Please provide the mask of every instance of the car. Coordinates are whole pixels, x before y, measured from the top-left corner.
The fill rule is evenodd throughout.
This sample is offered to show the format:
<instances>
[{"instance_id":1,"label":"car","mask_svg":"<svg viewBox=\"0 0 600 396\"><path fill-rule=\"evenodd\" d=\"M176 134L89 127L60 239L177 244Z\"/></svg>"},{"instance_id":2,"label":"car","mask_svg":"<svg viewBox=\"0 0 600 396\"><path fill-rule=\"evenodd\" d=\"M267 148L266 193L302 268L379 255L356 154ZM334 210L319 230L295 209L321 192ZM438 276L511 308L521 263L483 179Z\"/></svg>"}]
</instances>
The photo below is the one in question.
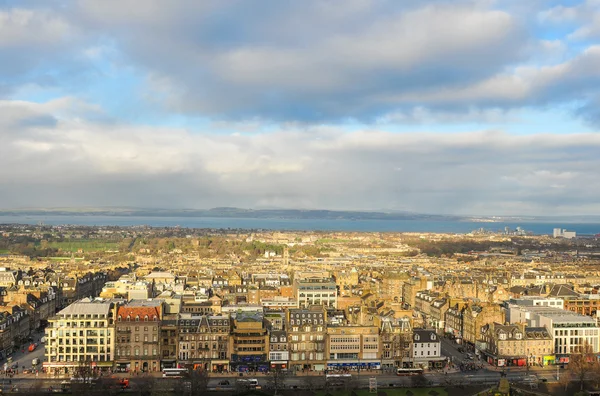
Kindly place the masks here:
<instances>
[{"instance_id":1,"label":"car","mask_svg":"<svg viewBox=\"0 0 600 396\"><path fill-rule=\"evenodd\" d=\"M542 377L541 382L546 382L549 380L547 378L543 378Z\"/></svg>"},{"instance_id":2,"label":"car","mask_svg":"<svg viewBox=\"0 0 600 396\"><path fill-rule=\"evenodd\" d=\"M230 382L227 380L221 380L223 381L219 381L218 385L223 386L230 386Z\"/></svg>"}]
</instances>

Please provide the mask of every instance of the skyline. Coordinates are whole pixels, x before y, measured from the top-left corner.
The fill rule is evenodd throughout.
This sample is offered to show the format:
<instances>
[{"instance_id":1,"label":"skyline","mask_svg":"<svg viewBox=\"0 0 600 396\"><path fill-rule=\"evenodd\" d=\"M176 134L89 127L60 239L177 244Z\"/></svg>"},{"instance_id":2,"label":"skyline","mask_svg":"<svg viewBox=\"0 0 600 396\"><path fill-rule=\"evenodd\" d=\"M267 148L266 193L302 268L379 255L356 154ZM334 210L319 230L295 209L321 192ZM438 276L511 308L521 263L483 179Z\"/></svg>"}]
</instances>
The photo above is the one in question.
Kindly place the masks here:
<instances>
[{"instance_id":1,"label":"skyline","mask_svg":"<svg viewBox=\"0 0 600 396\"><path fill-rule=\"evenodd\" d=\"M530 2L481 0L398 2L381 0L319 1L293 2L263 1L192 2L149 0L141 10L133 0L68 0L19 2L3 0L0 9L0 210L27 207L159 207L171 209L225 207L322 209L368 211L386 210L455 215L539 216L598 215L600 186L595 175L600 167L600 39L600 2L535 0Z\"/></svg>"}]
</instances>

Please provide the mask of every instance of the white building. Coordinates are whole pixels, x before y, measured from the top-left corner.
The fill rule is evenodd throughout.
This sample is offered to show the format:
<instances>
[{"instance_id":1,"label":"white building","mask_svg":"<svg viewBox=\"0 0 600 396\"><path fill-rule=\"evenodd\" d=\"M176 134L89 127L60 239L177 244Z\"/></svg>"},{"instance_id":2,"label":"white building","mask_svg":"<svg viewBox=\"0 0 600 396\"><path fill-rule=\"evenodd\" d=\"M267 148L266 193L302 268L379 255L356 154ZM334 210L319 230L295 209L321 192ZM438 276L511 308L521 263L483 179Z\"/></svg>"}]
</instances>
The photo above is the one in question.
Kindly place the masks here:
<instances>
[{"instance_id":1,"label":"white building","mask_svg":"<svg viewBox=\"0 0 600 396\"><path fill-rule=\"evenodd\" d=\"M418 329L414 329L413 332L412 355L413 359L417 361L419 360L426 361L441 357L441 341L434 330Z\"/></svg>"},{"instance_id":2,"label":"white building","mask_svg":"<svg viewBox=\"0 0 600 396\"><path fill-rule=\"evenodd\" d=\"M334 308L337 308L337 288L335 280L331 278L314 277L312 278L296 279L294 283L294 293L299 307L307 307L311 305L322 305Z\"/></svg>"},{"instance_id":3,"label":"white building","mask_svg":"<svg viewBox=\"0 0 600 396\"><path fill-rule=\"evenodd\" d=\"M506 312L506 320L510 323L525 323L530 327L547 327L554 340L554 351L556 356L557 362L568 362L569 354L583 352L588 346L593 353L598 353L600 349L599 327L594 318L578 314L568 311L556 308L541 306L521 306L512 304L508 304Z\"/></svg>"},{"instance_id":4,"label":"white building","mask_svg":"<svg viewBox=\"0 0 600 396\"><path fill-rule=\"evenodd\" d=\"M556 297L525 296L517 298L511 298L508 303L521 306L543 306L564 309L564 300L560 298Z\"/></svg>"},{"instance_id":5,"label":"white building","mask_svg":"<svg viewBox=\"0 0 600 396\"><path fill-rule=\"evenodd\" d=\"M553 231L553 237L556 238L560 238L571 239L576 238L576 232L574 231L568 231L565 229L558 228L554 228Z\"/></svg>"},{"instance_id":6,"label":"white building","mask_svg":"<svg viewBox=\"0 0 600 396\"><path fill-rule=\"evenodd\" d=\"M115 323L114 318L117 305L116 300L93 300L86 298L75 302L57 313L56 317L49 319L49 324L45 331L46 341L45 349L46 359L44 366L49 372L62 374L71 372L83 362L89 362L92 366L100 368L109 368L113 366L115 335L114 329Z\"/></svg>"}]
</instances>

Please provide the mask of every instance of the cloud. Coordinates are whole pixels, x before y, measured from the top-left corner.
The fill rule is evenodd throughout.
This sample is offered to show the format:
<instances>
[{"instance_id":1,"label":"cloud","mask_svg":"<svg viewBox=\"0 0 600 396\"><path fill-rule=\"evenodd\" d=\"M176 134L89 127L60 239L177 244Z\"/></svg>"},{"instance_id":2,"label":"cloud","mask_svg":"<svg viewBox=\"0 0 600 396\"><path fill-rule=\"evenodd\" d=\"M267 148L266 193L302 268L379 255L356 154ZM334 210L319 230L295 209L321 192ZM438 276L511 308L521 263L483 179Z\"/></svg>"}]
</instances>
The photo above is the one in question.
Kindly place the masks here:
<instances>
[{"instance_id":1,"label":"cloud","mask_svg":"<svg viewBox=\"0 0 600 396\"><path fill-rule=\"evenodd\" d=\"M600 165L600 135L589 133L566 135L547 134L516 136L499 131L467 131L455 134L423 133L391 133L384 130L363 130L348 132L338 127L291 127L262 133L236 134L201 133L178 128L142 127L123 124L109 125L89 120L77 114L65 115L62 109L72 98L40 105L24 102L0 103L0 120L11 120L0 147L0 206L115 206L208 207L228 205L246 207L267 206L344 209L399 209L433 213L534 214L580 213L599 210L596 197L600 192L595 171ZM44 125L27 120L50 116L55 123ZM35 194L36 187L45 193Z\"/></svg>"},{"instance_id":2,"label":"cloud","mask_svg":"<svg viewBox=\"0 0 600 396\"><path fill-rule=\"evenodd\" d=\"M400 92L421 92L434 89L458 87L489 77L523 57L528 40L524 26L508 12L492 9L473 1L447 2L350 1L342 7L335 1L306 1L301 4L275 1L253 2L230 1L207 5L203 3L189 7L189 2L174 1L166 10L153 0L138 14L131 16L122 2L108 1L81 1L77 21L111 35L131 61L148 72L147 97L175 112L201 115L219 119L237 120L257 117L278 122L297 121L313 122L346 119L372 120L394 110L398 104L393 101L380 101L381 97Z\"/></svg>"}]
</instances>

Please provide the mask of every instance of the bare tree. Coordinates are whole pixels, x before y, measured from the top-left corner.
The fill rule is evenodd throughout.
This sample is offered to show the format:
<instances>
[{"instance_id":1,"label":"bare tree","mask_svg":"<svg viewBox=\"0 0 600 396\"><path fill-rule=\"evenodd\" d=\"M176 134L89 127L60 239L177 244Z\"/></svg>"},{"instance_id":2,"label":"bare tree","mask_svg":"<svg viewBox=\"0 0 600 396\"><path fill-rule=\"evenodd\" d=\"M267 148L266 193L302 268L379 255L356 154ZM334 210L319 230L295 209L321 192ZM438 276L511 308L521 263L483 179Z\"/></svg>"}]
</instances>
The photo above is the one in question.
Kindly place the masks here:
<instances>
[{"instance_id":1,"label":"bare tree","mask_svg":"<svg viewBox=\"0 0 600 396\"><path fill-rule=\"evenodd\" d=\"M205 394L208 388L209 380L209 376L207 370L190 369L188 373L189 377L190 390L189 394L192 396L199 396Z\"/></svg>"},{"instance_id":2,"label":"bare tree","mask_svg":"<svg viewBox=\"0 0 600 396\"><path fill-rule=\"evenodd\" d=\"M596 372L597 362L596 358L593 352L593 348L586 342L583 346L580 353L575 353L570 355L568 370L576 379L580 384L580 390L584 390L584 384L586 379L590 379L590 376Z\"/></svg>"},{"instance_id":3,"label":"bare tree","mask_svg":"<svg viewBox=\"0 0 600 396\"><path fill-rule=\"evenodd\" d=\"M564 387L565 392L566 392L571 382L571 372L567 370L559 378L559 384Z\"/></svg>"},{"instance_id":4,"label":"bare tree","mask_svg":"<svg viewBox=\"0 0 600 396\"><path fill-rule=\"evenodd\" d=\"M310 391L313 392L319 389L325 389L327 388L327 384L326 377L324 376L305 376L304 378L303 376L304 384L304 388L305 388Z\"/></svg>"},{"instance_id":5,"label":"bare tree","mask_svg":"<svg viewBox=\"0 0 600 396\"><path fill-rule=\"evenodd\" d=\"M88 358L85 360L79 361L79 362L75 369L73 376L75 380L71 386L74 394L84 394L92 388L93 383L97 377L97 373L92 366L92 361Z\"/></svg>"},{"instance_id":6,"label":"bare tree","mask_svg":"<svg viewBox=\"0 0 600 396\"><path fill-rule=\"evenodd\" d=\"M151 376L146 374L136 378L136 384L141 396L147 396L152 395L155 387L155 378Z\"/></svg>"},{"instance_id":7,"label":"bare tree","mask_svg":"<svg viewBox=\"0 0 600 396\"><path fill-rule=\"evenodd\" d=\"M285 371L280 368L277 368L267 373L267 382L270 389L274 390L274 396L277 396L279 391L285 389L285 381L288 375L286 371Z\"/></svg>"}]
</instances>

